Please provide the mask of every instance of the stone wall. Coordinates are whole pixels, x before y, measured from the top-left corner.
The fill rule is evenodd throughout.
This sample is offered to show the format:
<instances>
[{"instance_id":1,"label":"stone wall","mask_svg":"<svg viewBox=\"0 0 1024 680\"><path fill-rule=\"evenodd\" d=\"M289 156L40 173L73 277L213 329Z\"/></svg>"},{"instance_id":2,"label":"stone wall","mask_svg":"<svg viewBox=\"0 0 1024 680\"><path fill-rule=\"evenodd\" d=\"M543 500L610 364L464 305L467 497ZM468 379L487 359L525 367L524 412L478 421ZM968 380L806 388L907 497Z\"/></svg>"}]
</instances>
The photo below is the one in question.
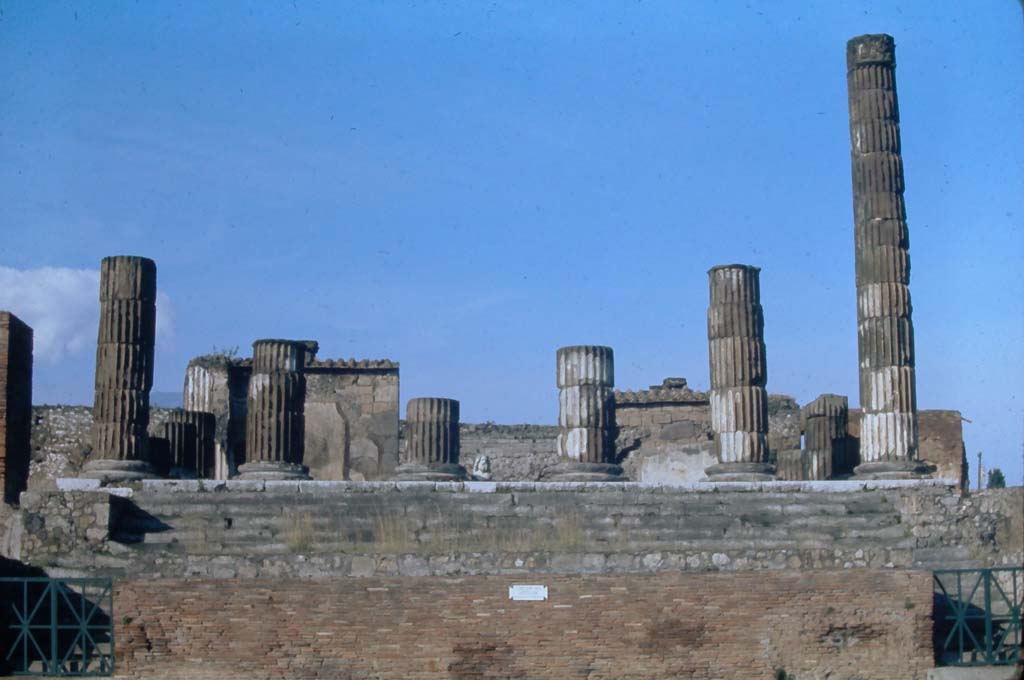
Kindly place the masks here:
<instances>
[{"instance_id":1,"label":"stone wall","mask_svg":"<svg viewBox=\"0 0 1024 680\"><path fill-rule=\"evenodd\" d=\"M92 425L92 408L87 406L41 405L32 407L31 449L32 453L28 489L54 489L56 478L77 476L91 450L90 433ZM150 407L150 435L160 436L162 426L172 409Z\"/></svg>"},{"instance_id":2,"label":"stone wall","mask_svg":"<svg viewBox=\"0 0 1024 680\"><path fill-rule=\"evenodd\" d=\"M397 466L399 458L399 369L396 363L383 361L367 362L350 362L318 361L306 365L305 450L303 463L309 467L312 478L323 480L371 480L388 478Z\"/></svg>"},{"instance_id":3,"label":"stone wall","mask_svg":"<svg viewBox=\"0 0 1024 680\"><path fill-rule=\"evenodd\" d=\"M798 678L923 679L931 664L931 574L858 569L837 572L717 574L669 573L624 576L568 575L524 579L520 577L394 578L223 581L217 580L119 581L115 588L118 677L214 680L282 678L467 680L473 678L636 680L699 678ZM548 586L546 601L510 601L508 586L525 583Z\"/></svg>"},{"instance_id":4,"label":"stone wall","mask_svg":"<svg viewBox=\"0 0 1024 680\"><path fill-rule=\"evenodd\" d=\"M705 477L704 469L718 462L714 453L710 406L707 393L689 389L684 378L668 378L660 385L652 386L646 391L616 391L616 419L619 429L617 444L620 459L629 479L648 483L697 482ZM791 396L775 394L768 398L769 424L768 442L771 453L790 448L799 448L801 434L800 407Z\"/></svg>"},{"instance_id":5,"label":"stone wall","mask_svg":"<svg viewBox=\"0 0 1024 680\"><path fill-rule=\"evenodd\" d=\"M16 503L20 492L26 488L29 472L32 389L33 333L31 328L11 313L5 311L0 313L0 497L1 502Z\"/></svg>"},{"instance_id":6,"label":"stone wall","mask_svg":"<svg viewBox=\"0 0 1024 680\"><path fill-rule=\"evenodd\" d=\"M961 497L952 482L825 482L659 486L618 483L255 482L151 481L115 496L101 491L29 492L23 495L16 559L60 573L163 578L226 578L591 573L645 573L665 571L830 569L835 568L942 568L1021 564L1024 552L1020 512L1024 499L1022 487ZM68 480L66 488L86 488L86 480Z\"/></svg>"},{"instance_id":7,"label":"stone wall","mask_svg":"<svg viewBox=\"0 0 1024 680\"><path fill-rule=\"evenodd\" d=\"M497 481L513 481L518 480L539 481L546 470L558 464L557 439L559 428L555 426L529 425L500 425L492 423L474 424L460 423L460 462L470 471L476 459L485 455L490 459L493 479ZM404 420L401 422L402 434L400 441L400 454L404 461L406 440Z\"/></svg>"}]
</instances>

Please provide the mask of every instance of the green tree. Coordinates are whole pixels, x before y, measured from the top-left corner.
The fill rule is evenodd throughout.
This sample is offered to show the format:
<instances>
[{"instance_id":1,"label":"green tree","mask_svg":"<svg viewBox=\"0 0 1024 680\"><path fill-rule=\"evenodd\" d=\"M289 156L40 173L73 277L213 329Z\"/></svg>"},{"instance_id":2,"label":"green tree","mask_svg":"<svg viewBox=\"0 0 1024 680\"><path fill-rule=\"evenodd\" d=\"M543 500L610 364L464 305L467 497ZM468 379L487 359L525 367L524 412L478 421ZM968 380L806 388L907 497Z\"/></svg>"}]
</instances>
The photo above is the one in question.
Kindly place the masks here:
<instances>
[{"instance_id":1,"label":"green tree","mask_svg":"<svg viewBox=\"0 0 1024 680\"><path fill-rule=\"evenodd\" d=\"M1005 488L1006 484L1004 475L999 468L994 468L988 471L987 488L990 489L994 489Z\"/></svg>"}]
</instances>

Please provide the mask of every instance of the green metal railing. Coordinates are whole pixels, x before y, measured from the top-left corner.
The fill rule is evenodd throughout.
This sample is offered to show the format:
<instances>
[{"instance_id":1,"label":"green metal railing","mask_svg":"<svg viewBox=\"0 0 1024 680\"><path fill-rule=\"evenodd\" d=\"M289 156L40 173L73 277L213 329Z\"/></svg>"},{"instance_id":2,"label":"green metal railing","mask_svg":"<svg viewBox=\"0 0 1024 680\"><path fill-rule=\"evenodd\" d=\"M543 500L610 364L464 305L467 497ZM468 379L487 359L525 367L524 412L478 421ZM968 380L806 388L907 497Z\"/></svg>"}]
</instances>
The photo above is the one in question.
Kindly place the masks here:
<instances>
[{"instance_id":1,"label":"green metal railing","mask_svg":"<svg viewBox=\"0 0 1024 680\"><path fill-rule=\"evenodd\" d=\"M110 676L114 670L114 646L111 579L93 578L52 579L43 577L23 577L19 578L0 578L0 651L0 673L21 676L45 675L50 676Z\"/></svg>"},{"instance_id":2,"label":"green metal railing","mask_svg":"<svg viewBox=\"0 0 1024 680\"><path fill-rule=\"evenodd\" d=\"M979 665L1012 665L1020 659L1022 638L1021 619L1024 578L1024 567L940 570L934 572L935 596L935 638L936 660L940 665L972 666Z\"/></svg>"}]
</instances>

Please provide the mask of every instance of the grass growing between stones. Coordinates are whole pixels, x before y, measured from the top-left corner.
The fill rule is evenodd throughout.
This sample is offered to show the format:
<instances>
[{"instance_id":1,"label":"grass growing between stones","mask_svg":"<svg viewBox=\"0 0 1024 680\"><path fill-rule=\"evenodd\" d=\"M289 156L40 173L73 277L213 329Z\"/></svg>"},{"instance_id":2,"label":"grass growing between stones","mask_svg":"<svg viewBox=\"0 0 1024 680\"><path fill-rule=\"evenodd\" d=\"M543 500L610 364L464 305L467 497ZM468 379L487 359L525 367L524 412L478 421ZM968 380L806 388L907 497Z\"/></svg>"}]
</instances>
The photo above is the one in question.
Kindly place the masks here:
<instances>
[{"instance_id":1,"label":"grass growing between stones","mask_svg":"<svg viewBox=\"0 0 1024 680\"><path fill-rule=\"evenodd\" d=\"M290 523L286 531L286 544L289 550L294 553L304 553L309 552L312 546L315 535L312 518L311 514L307 512L290 518Z\"/></svg>"}]
</instances>

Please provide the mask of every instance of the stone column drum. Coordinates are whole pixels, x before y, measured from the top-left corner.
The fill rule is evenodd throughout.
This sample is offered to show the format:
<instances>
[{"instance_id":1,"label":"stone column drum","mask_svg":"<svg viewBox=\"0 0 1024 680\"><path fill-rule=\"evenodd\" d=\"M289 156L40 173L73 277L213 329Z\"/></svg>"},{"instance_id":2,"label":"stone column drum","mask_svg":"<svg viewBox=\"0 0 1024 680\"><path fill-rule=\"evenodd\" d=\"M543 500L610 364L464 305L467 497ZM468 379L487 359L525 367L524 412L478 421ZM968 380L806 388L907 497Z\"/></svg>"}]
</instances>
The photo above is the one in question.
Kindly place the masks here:
<instances>
[{"instance_id":1,"label":"stone column drum","mask_svg":"<svg viewBox=\"0 0 1024 680\"><path fill-rule=\"evenodd\" d=\"M253 342L253 370L249 385L246 425L246 447L247 463L238 467L240 479L309 479L308 468L303 465L305 378L303 373L305 346L301 341L266 339Z\"/></svg>"},{"instance_id":2,"label":"stone column drum","mask_svg":"<svg viewBox=\"0 0 1024 680\"><path fill-rule=\"evenodd\" d=\"M216 418L213 413L189 410L174 410L169 414L167 423L183 423L190 426L194 442L189 445L195 449L194 474L200 478L212 478L213 470L215 462L214 457Z\"/></svg>"},{"instance_id":3,"label":"stone column drum","mask_svg":"<svg viewBox=\"0 0 1024 680\"><path fill-rule=\"evenodd\" d=\"M176 413L172 413L162 427L163 438L168 442L169 469L168 476L172 478L183 479L197 479L197 431L195 425L179 417L175 418Z\"/></svg>"},{"instance_id":4,"label":"stone column drum","mask_svg":"<svg viewBox=\"0 0 1024 680\"><path fill-rule=\"evenodd\" d=\"M838 470L842 469L845 461L848 401L846 396L831 394L822 394L802 409L802 416L804 435L804 447L808 461L808 475L805 479L820 480L833 478Z\"/></svg>"},{"instance_id":5,"label":"stone column drum","mask_svg":"<svg viewBox=\"0 0 1024 680\"><path fill-rule=\"evenodd\" d=\"M709 481L768 481L774 479L774 469L769 459L766 379L766 350L763 338L763 313L760 303L759 268L745 265L722 265L709 269L710 301L708 320L712 428L714 432L714 446L718 463L705 469Z\"/></svg>"},{"instance_id":6,"label":"stone column drum","mask_svg":"<svg viewBox=\"0 0 1024 680\"><path fill-rule=\"evenodd\" d=\"M156 312L156 264L148 258L131 256L114 256L102 259L100 279L100 312L96 364L91 456L81 472L81 477L102 479L105 483L131 481L153 476L153 470L148 461L149 392L152 387Z\"/></svg>"},{"instance_id":7,"label":"stone column drum","mask_svg":"<svg viewBox=\"0 0 1024 680\"><path fill-rule=\"evenodd\" d=\"M916 478L927 470L918 460L918 441L913 329L911 317L909 239L904 200L904 177L901 154L898 105L895 81L894 40L888 35L862 35L847 42L847 56L853 196L854 201L860 397L862 414L860 442L861 464L854 470L859 478Z\"/></svg>"},{"instance_id":8,"label":"stone column drum","mask_svg":"<svg viewBox=\"0 0 1024 680\"><path fill-rule=\"evenodd\" d=\"M406 412L407 441L406 462L396 469L395 479L407 481L459 481L466 478L466 470L459 462L460 449L459 430L459 402L453 399L439 398L416 398L408 401Z\"/></svg>"},{"instance_id":9,"label":"stone column drum","mask_svg":"<svg viewBox=\"0 0 1024 680\"><path fill-rule=\"evenodd\" d=\"M615 439L616 433L614 391L614 366L613 349L603 346L570 346L557 349L556 360L557 384L559 388L559 434L557 444L561 462L545 473L544 481L624 481L623 470L615 461Z\"/></svg>"}]
</instances>

